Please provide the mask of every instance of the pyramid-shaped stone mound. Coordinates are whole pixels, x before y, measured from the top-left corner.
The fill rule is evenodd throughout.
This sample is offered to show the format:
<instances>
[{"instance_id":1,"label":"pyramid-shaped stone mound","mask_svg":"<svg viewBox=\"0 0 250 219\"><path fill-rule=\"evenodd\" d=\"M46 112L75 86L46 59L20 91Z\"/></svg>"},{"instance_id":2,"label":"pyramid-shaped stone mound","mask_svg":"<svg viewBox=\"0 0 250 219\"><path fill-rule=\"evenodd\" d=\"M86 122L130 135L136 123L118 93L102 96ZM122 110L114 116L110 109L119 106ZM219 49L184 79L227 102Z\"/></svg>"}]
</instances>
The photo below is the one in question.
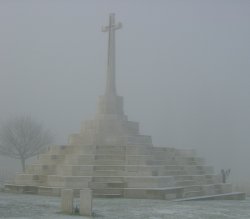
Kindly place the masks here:
<instances>
[{"instance_id":1,"label":"pyramid-shaped stone mound","mask_svg":"<svg viewBox=\"0 0 250 219\"><path fill-rule=\"evenodd\" d=\"M114 197L137 198L172 199L180 199L193 197L216 196L223 197L227 195L234 198L243 197L242 194L232 194L232 189L230 184L222 183L220 175L215 175L211 166L207 166L202 158L196 156L194 150L183 150L171 148L159 147L154 147L150 136L141 135L139 131L139 124L136 122L129 121L123 111L123 98L116 94L115 81L115 30L122 26L120 24L116 25L114 19L114 15L110 14L109 26L103 29L109 33L108 65L106 90L104 95L100 97L98 108L95 118L82 124L80 133L71 135L69 139L69 144L60 146L51 146L45 153L40 155L36 162L28 166L25 173L17 174L14 183L6 185L6 188L21 192L27 192L50 195L60 195L61 189L68 188L74 189L75 193L78 194L80 189L91 188L95 197Z\"/></svg>"}]
</instances>

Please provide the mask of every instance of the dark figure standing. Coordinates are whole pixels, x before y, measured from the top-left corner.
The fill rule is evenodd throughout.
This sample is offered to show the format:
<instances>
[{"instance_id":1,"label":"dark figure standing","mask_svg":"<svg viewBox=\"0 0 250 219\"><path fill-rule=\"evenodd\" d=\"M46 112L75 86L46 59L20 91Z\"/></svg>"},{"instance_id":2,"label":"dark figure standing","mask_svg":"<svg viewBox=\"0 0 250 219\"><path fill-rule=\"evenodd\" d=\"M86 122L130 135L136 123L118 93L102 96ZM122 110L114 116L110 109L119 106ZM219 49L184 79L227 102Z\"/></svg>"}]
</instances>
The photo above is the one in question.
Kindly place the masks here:
<instances>
[{"instance_id":1,"label":"dark figure standing","mask_svg":"<svg viewBox=\"0 0 250 219\"><path fill-rule=\"evenodd\" d=\"M221 171L222 179L222 183L226 183L228 177L229 177L231 170L229 169L226 170L222 169Z\"/></svg>"}]
</instances>

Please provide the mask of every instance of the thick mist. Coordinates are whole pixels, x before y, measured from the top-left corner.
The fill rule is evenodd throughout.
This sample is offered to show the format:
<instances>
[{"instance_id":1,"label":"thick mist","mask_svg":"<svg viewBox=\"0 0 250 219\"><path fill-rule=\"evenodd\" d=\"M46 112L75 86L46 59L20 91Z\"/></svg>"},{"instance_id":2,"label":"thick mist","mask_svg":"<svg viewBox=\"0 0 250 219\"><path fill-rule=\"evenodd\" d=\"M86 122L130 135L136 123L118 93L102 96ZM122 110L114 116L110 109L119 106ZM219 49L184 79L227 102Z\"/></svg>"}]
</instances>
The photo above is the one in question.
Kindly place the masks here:
<instances>
[{"instance_id":1,"label":"thick mist","mask_svg":"<svg viewBox=\"0 0 250 219\"><path fill-rule=\"evenodd\" d=\"M125 112L130 120L139 121L141 126L141 133L151 135L155 145L182 148L195 148L198 154L206 158L207 163L216 167L217 172L222 168L231 168L233 181L250 181L250 173L246 170L250 163L250 85L250 26L250 1L191 1L140 0L114 1L81 0L70 1L56 0L30 1L32 0L12 1L2 0L0 4L0 98L1 102L0 121L12 116L23 114L31 115L54 133L57 144L66 144L68 135L79 131L81 122L94 116L98 96L104 92L107 60L107 34L101 33L101 26L107 25L109 12L116 12L116 20L123 22L123 28L116 33L116 64L117 88L119 95L124 96ZM20 164L0 156L0 166L14 168Z\"/></svg>"}]
</instances>

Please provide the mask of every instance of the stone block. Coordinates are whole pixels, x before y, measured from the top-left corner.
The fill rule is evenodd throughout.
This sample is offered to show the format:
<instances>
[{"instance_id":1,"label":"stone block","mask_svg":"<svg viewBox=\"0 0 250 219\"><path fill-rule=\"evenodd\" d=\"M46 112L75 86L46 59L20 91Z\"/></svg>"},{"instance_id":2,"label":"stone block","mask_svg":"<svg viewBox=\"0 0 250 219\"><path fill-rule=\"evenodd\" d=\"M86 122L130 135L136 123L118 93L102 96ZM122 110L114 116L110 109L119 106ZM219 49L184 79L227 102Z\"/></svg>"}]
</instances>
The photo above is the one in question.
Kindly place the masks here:
<instances>
[{"instance_id":1,"label":"stone block","mask_svg":"<svg viewBox=\"0 0 250 219\"><path fill-rule=\"evenodd\" d=\"M57 175L49 175L48 178L47 185L50 187L65 187L65 181L64 177Z\"/></svg>"},{"instance_id":2,"label":"stone block","mask_svg":"<svg viewBox=\"0 0 250 219\"><path fill-rule=\"evenodd\" d=\"M64 213L68 214L72 214L73 210L73 189L64 189L63 191L62 189L61 196L61 211Z\"/></svg>"},{"instance_id":3,"label":"stone block","mask_svg":"<svg viewBox=\"0 0 250 219\"><path fill-rule=\"evenodd\" d=\"M87 216L91 216L92 214L92 190L88 189L84 189L80 191L80 215Z\"/></svg>"},{"instance_id":4,"label":"stone block","mask_svg":"<svg viewBox=\"0 0 250 219\"><path fill-rule=\"evenodd\" d=\"M66 188L88 188L88 185L92 178L93 177L87 176L66 176L68 177L64 177L65 185Z\"/></svg>"},{"instance_id":5,"label":"stone block","mask_svg":"<svg viewBox=\"0 0 250 219\"><path fill-rule=\"evenodd\" d=\"M38 192L36 192L40 195L53 196L60 196L61 194L61 188L57 187L38 187Z\"/></svg>"}]
</instances>

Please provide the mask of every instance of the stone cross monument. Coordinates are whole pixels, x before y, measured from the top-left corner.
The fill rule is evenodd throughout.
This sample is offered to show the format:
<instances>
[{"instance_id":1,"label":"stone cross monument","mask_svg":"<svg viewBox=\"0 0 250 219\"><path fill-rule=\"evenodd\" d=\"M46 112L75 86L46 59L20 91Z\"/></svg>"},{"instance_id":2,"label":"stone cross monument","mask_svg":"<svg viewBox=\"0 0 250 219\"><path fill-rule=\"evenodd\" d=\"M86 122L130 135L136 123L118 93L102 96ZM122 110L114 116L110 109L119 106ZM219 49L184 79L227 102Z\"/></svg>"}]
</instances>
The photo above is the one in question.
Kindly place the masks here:
<instances>
[{"instance_id":1,"label":"stone cross monument","mask_svg":"<svg viewBox=\"0 0 250 219\"><path fill-rule=\"evenodd\" d=\"M91 202L87 202L87 207L85 200L90 200L91 194L89 189L93 190L93 197L116 197L133 198L172 199L224 199L244 199L245 193L232 193L232 186L227 183L222 183L220 175L214 173L213 167L206 164L203 158L197 157L194 150L179 149L164 147L154 147L150 136L140 134L139 122L129 121L123 110L123 98L116 93L115 74L115 31L121 27L121 23L115 24L115 14L110 14L109 19L109 25L103 28L103 32L108 32L108 56L106 89L104 94L100 96L97 111L94 118L83 122L79 133L71 134L67 145L57 145L51 146L49 150L39 156L39 158L35 163L28 166L25 173L16 174L15 183L6 185L6 188L15 191L22 192L55 195L60 195L62 190L69 189L74 190L74 194L77 194L83 197L82 202L86 208L80 208L80 213L87 211L91 215ZM72 208L72 196L73 192L69 192L70 196L66 194L65 201L62 201L62 207L67 210ZM83 195L84 191L89 193L89 195ZM64 191L61 196L64 197Z\"/></svg>"},{"instance_id":2,"label":"stone cross monument","mask_svg":"<svg viewBox=\"0 0 250 219\"><path fill-rule=\"evenodd\" d=\"M123 26L122 25L120 22L117 24L115 24L115 14L111 13L109 17L109 26L106 26L102 28L102 31L105 32L109 32L108 45L108 59L107 72L106 91L106 95L116 95L115 76L115 30L119 29Z\"/></svg>"},{"instance_id":3,"label":"stone cross monument","mask_svg":"<svg viewBox=\"0 0 250 219\"><path fill-rule=\"evenodd\" d=\"M109 17L109 25L102 28L103 33L104 32L108 32L109 33L108 38L108 55L107 70L106 87L105 94L100 100L99 104L99 108L98 110L100 114L114 114L118 115L123 116L123 102L122 97L117 96L116 90L115 69L115 32L116 30L121 28L122 24L121 23L115 24L115 14L111 13Z\"/></svg>"}]
</instances>

